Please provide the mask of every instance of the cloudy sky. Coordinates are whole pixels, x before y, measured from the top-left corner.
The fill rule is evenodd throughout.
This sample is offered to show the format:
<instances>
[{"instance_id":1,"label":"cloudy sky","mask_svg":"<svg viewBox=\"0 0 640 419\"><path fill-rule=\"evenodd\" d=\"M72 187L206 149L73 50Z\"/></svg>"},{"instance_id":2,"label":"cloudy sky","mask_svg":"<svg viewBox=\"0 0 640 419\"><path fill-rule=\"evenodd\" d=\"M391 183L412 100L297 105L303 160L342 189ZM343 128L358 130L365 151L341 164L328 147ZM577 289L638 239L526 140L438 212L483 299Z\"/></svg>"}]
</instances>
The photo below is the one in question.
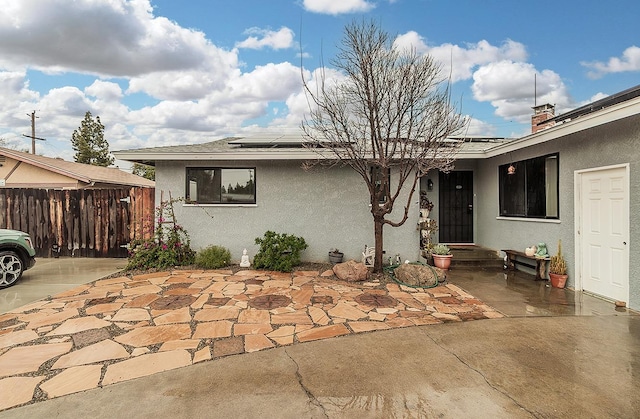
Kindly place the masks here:
<instances>
[{"instance_id":1,"label":"cloudy sky","mask_svg":"<svg viewBox=\"0 0 640 419\"><path fill-rule=\"evenodd\" d=\"M37 142L37 154L73 160L70 138L88 110L101 118L111 150L205 142L229 136L239 136L273 127L289 132L297 130L308 105L301 91L301 70L312 83L315 69L329 64L345 25L356 19L373 19L395 36L397 45L409 45L441 62L445 75L451 75L454 98L473 121L470 134L513 137L528 134L535 90L538 104L553 103L560 113L640 83L640 32L637 27L640 5L637 0L596 1L580 0L522 2L510 0L43 0L0 0L0 137L11 147L30 150L31 112L36 111L36 136L47 140Z\"/></svg>"}]
</instances>

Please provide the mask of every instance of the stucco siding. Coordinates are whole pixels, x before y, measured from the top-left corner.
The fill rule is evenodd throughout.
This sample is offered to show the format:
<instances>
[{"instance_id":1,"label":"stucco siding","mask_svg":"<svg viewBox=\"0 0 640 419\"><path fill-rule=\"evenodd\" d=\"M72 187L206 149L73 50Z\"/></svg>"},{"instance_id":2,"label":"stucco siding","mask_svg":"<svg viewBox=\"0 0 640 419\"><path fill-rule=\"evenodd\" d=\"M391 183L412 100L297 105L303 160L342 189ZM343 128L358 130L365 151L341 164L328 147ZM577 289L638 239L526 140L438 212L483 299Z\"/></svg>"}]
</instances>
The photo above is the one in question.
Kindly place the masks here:
<instances>
[{"instance_id":1,"label":"stucco siding","mask_svg":"<svg viewBox=\"0 0 640 419\"><path fill-rule=\"evenodd\" d=\"M239 261L243 248L247 248L252 258L259 248L254 244L254 238L262 236L267 230L303 236L309 246L302 256L305 261L327 262L329 249L338 248L345 253L345 258L360 260L364 245L374 246L373 220L370 211L368 193L363 180L349 168L316 169L308 172L301 168L301 162L292 161L264 162L158 162L156 168L156 202L169 198L169 191L173 198L185 197L185 167L256 167L256 204L240 206L212 205L186 205L179 203L175 205L176 220L188 230L193 249L198 249L214 244L225 246L231 251L234 260ZM387 226L383 229L386 256L399 253L402 259L417 260L419 253L419 241L416 226L418 215L418 194L412 198L410 218L402 227L394 228ZM390 218L395 221L400 219L401 204Z\"/></svg>"},{"instance_id":2,"label":"stucco siding","mask_svg":"<svg viewBox=\"0 0 640 419\"><path fill-rule=\"evenodd\" d=\"M496 250L510 248L522 250L526 247L539 242L547 243L550 254L556 253L558 239L562 239L563 251L568 263L569 277L568 286L575 286L575 242L574 175L575 171L622 164L628 164L630 168L630 195L629 210L630 214L629 261L630 297L629 306L640 310L640 259L633 256L640 253L640 116L635 116L577 133L549 142L479 162L477 173L477 182L482 188L478 200L478 222L477 231L478 243ZM547 222L539 220L526 221L497 219L499 213L498 186L498 165L544 155L559 152L559 174L560 216L559 222Z\"/></svg>"}]
</instances>

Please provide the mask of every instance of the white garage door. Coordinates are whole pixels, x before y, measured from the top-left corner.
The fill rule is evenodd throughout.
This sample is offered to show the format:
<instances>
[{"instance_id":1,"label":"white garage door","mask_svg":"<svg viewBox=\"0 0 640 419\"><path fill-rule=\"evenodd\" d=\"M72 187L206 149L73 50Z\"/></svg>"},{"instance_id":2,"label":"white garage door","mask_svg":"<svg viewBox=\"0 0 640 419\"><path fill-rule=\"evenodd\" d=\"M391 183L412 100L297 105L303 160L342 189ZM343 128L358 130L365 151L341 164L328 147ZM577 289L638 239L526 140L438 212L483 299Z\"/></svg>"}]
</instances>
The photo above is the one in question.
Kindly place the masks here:
<instances>
[{"instance_id":1,"label":"white garage door","mask_svg":"<svg viewBox=\"0 0 640 419\"><path fill-rule=\"evenodd\" d=\"M627 167L614 167L580 173L579 209L581 213L579 217L579 225L581 259L582 289L612 299L628 302L629 290L628 260L629 216L628 174Z\"/></svg>"}]
</instances>

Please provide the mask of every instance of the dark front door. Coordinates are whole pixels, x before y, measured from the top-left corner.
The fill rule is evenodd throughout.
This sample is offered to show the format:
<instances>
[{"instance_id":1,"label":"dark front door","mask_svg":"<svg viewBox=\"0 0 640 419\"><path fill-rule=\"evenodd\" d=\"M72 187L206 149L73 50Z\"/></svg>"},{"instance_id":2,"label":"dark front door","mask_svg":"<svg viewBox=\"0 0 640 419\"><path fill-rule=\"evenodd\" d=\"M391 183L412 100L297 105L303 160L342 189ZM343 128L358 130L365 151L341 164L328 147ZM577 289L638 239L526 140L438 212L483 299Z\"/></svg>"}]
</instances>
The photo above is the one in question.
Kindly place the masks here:
<instances>
[{"instance_id":1,"label":"dark front door","mask_svg":"<svg viewBox=\"0 0 640 419\"><path fill-rule=\"evenodd\" d=\"M473 171L453 171L449 173L440 173L439 180L439 241L442 243L473 243Z\"/></svg>"}]
</instances>

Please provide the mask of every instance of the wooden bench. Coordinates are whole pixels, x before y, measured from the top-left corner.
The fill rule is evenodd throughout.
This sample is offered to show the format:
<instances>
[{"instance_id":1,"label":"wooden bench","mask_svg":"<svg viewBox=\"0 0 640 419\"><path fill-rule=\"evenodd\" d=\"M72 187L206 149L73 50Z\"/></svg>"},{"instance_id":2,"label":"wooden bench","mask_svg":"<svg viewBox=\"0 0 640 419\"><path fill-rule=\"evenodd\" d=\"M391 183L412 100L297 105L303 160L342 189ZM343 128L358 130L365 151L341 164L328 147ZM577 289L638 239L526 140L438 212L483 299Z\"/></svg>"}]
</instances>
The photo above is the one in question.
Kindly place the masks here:
<instances>
[{"instance_id":1,"label":"wooden bench","mask_svg":"<svg viewBox=\"0 0 640 419\"><path fill-rule=\"evenodd\" d=\"M502 250L507 256L506 263L507 263L506 267L512 270L516 270L516 263L536 270L536 281L541 280L547 280L547 276L546 272L550 259L549 255L543 258L535 256L528 256L523 252L515 250ZM519 260L524 258L526 261Z\"/></svg>"}]
</instances>

